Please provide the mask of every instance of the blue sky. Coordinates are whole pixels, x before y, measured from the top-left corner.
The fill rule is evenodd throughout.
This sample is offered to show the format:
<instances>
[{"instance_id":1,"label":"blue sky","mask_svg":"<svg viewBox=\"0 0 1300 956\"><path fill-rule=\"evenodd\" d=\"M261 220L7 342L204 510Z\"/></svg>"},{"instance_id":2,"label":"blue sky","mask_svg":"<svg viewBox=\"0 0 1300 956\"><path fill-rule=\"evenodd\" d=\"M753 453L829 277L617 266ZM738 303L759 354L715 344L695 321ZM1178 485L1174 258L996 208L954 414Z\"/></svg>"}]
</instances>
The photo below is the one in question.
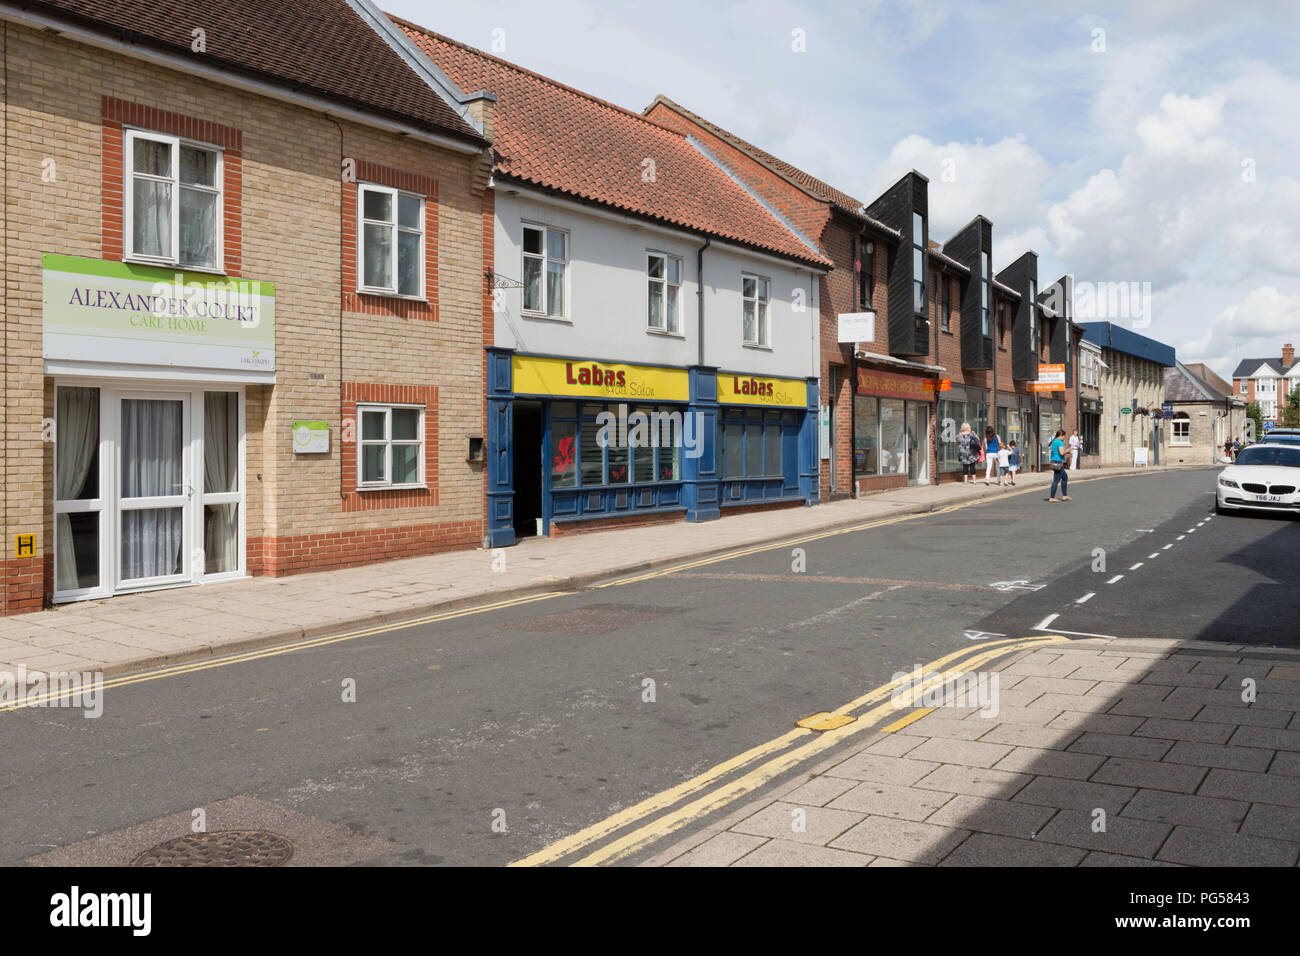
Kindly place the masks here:
<instances>
[{"instance_id":1,"label":"blue sky","mask_svg":"<svg viewBox=\"0 0 1300 956\"><path fill-rule=\"evenodd\" d=\"M911 167L931 178L932 236L945 238L979 212L994 221L996 270L1030 247L1039 253L1043 282L1070 270L1081 284L1137 283L1152 290L1149 314L1113 318L1174 346L1183 361L1204 361L1228 375L1240 357L1279 356L1282 343L1300 340L1300 125L1300 3L1153 0L1085 6L1049 2L722 2L429 2L388 0L386 10L630 109L641 110L659 92L866 202Z\"/></svg>"}]
</instances>

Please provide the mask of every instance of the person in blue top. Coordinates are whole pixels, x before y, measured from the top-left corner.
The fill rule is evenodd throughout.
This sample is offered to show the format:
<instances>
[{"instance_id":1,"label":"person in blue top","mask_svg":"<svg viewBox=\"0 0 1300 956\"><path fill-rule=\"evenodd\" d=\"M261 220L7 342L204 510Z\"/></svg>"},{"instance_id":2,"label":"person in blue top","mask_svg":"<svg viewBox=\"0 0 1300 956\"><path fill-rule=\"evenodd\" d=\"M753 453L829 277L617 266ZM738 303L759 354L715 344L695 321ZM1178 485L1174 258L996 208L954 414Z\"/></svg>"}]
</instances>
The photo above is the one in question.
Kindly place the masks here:
<instances>
[{"instance_id":1,"label":"person in blue top","mask_svg":"<svg viewBox=\"0 0 1300 956\"><path fill-rule=\"evenodd\" d=\"M1071 500L1068 494L1068 474L1067 467L1065 434L1064 430L1057 430L1053 440L1050 445L1050 463L1054 473L1048 502L1055 502L1058 484L1062 493L1060 500L1065 501Z\"/></svg>"},{"instance_id":2,"label":"person in blue top","mask_svg":"<svg viewBox=\"0 0 1300 956\"><path fill-rule=\"evenodd\" d=\"M988 485L997 461L998 454L1001 447L1001 440L993 426L986 426L984 444L986 467L986 474L984 483Z\"/></svg>"}]
</instances>

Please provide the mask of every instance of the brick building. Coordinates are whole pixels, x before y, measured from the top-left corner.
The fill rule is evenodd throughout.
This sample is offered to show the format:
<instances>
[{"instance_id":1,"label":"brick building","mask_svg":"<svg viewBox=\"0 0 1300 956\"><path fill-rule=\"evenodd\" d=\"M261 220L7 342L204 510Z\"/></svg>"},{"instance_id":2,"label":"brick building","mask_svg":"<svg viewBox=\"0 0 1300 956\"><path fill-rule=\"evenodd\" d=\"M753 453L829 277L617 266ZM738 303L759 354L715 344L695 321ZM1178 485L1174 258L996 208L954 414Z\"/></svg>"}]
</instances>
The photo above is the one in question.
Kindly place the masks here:
<instances>
[{"instance_id":1,"label":"brick building","mask_svg":"<svg viewBox=\"0 0 1300 956\"><path fill-rule=\"evenodd\" d=\"M1153 410L1160 411L1164 400L1166 369L1174 367L1176 360L1174 348L1111 322L1083 323L1085 338L1099 347L1102 361L1099 389L1103 411L1099 439L1101 466L1134 465L1136 450L1146 449L1148 463L1158 464L1155 450L1163 446L1160 436L1162 421L1151 414Z\"/></svg>"},{"instance_id":2,"label":"brick building","mask_svg":"<svg viewBox=\"0 0 1300 956\"><path fill-rule=\"evenodd\" d=\"M822 491L828 497L936 481L957 472L956 429L966 420L980 433L991 422L1007 440L1018 440L1028 469L1036 466L1055 428L1078 427L1077 355L1082 329L1071 317L1072 288L1068 276L1040 289L1035 254L1028 253L994 275L992 259L992 224L980 215L943 244L929 234L928 178L911 170L873 201L866 204L751 144L661 95L645 111L648 116L694 138L815 241L835 266L820 284L823 406ZM874 314L870 329L855 341L840 342L841 317ZM1059 386L1033 390L1040 364L1058 366Z\"/></svg>"},{"instance_id":3,"label":"brick building","mask_svg":"<svg viewBox=\"0 0 1300 956\"><path fill-rule=\"evenodd\" d=\"M1259 405L1265 428L1269 428L1276 424L1286 407L1287 396L1300 385L1300 363L1296 359L1293 345L1289 342L1282 347L1280 358L1243 359L1233 372L1233 394L1248 404L1256 401Z\"/></svg>"},{"instance_id":4,"label":"brick building","mask_svg":"<svg viewBox=\"0 0 1300 956\"><path fill-rule=\"evenodd\" d=\"M1245 433L1245 401L1233 395L1231 385L1203 364L1175 362L1173 366L1164 368L1164 402L1172 406L1173 417L1161 430L1162 450L1161 461L1167 464L1197 463L1206 464L1217 462L1224 456L1223 445L1230 440L1242 438Z\"/></svg>"},{"instance_id":5,"label":"brick building","mask_svg":"<svg viewBox=\"0 0 1300 956\"><path fill-rule=\"evenodd\" d=\"M149 589L337 567L478 544L483 534L484 465L469 452L483 436L485 247L489 242L488 98L465 95L426 67L396 28L366 0L298 0L285 4L59 0L0 4L8 69L4 100L4 510L3 613L17 613L57 602ZM311 32L284 31L284 22L311 23Z\"/></svg>"}]
</instances>

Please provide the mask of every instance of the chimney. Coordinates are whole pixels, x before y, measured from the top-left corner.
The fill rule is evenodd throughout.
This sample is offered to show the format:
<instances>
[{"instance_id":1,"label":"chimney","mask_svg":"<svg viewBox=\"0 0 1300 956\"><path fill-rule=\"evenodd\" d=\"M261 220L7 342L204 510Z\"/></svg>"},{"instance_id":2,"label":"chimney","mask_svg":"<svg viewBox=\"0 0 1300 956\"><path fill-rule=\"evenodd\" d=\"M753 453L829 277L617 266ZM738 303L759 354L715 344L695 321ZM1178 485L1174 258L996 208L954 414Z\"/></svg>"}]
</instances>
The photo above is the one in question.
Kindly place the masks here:
<instances>
[{"instance_id":1,"label":"chimney","mask_svg":"<svg viewBox=\"0 0 1300 956\"><path fill-rule=\"evenodd\" d=\"M1289 368L1294 363L1295 353L1293 344L1287 342L1282 349L1282 361L1283 365Z\"/></svg>"}]
</instances>

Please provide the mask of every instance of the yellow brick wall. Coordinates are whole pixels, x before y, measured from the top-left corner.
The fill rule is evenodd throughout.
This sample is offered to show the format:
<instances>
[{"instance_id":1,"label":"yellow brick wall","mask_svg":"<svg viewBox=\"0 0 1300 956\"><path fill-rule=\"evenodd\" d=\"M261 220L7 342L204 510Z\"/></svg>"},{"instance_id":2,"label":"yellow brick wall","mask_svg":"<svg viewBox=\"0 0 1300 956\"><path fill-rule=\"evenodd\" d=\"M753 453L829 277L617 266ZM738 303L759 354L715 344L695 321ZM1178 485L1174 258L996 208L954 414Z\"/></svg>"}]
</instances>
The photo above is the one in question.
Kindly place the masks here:
<instances>
[{"instance_id":1,"label":"yellow brick wall","mask_svg":"<svg viewBox=\"0 0 1300 956\"><path fill-rule=\"evenodd\" d=\"M482 466L465 462L467 438L483 431L482 252L482 194L474 187L484 159L348 122L336 123L322 114L16 25L5 24L9 81L4 136L6 226L0 239L6 272L4 361L6 548L19 530L39 532L38 554L45 555L52 530L53 452L41 439L41 420L53 413L53 388L43 375L41 353L41 255L46 252L101 258L101 98L105 95L230 126L242 130L242 275L276 284L276 385L247 388L247 537L282 537L468 521L481 527L483 504ZM344 314L340 357L340 154L438 179L438 320ZM438 504L343 513L340 506L340 374L345 381L438 386ZM334 425L329 456L294 456L289 425L295 419L325 419ZM41 180L45 160L54 161L54 181Z\"/></svg>"}]
</instances>

